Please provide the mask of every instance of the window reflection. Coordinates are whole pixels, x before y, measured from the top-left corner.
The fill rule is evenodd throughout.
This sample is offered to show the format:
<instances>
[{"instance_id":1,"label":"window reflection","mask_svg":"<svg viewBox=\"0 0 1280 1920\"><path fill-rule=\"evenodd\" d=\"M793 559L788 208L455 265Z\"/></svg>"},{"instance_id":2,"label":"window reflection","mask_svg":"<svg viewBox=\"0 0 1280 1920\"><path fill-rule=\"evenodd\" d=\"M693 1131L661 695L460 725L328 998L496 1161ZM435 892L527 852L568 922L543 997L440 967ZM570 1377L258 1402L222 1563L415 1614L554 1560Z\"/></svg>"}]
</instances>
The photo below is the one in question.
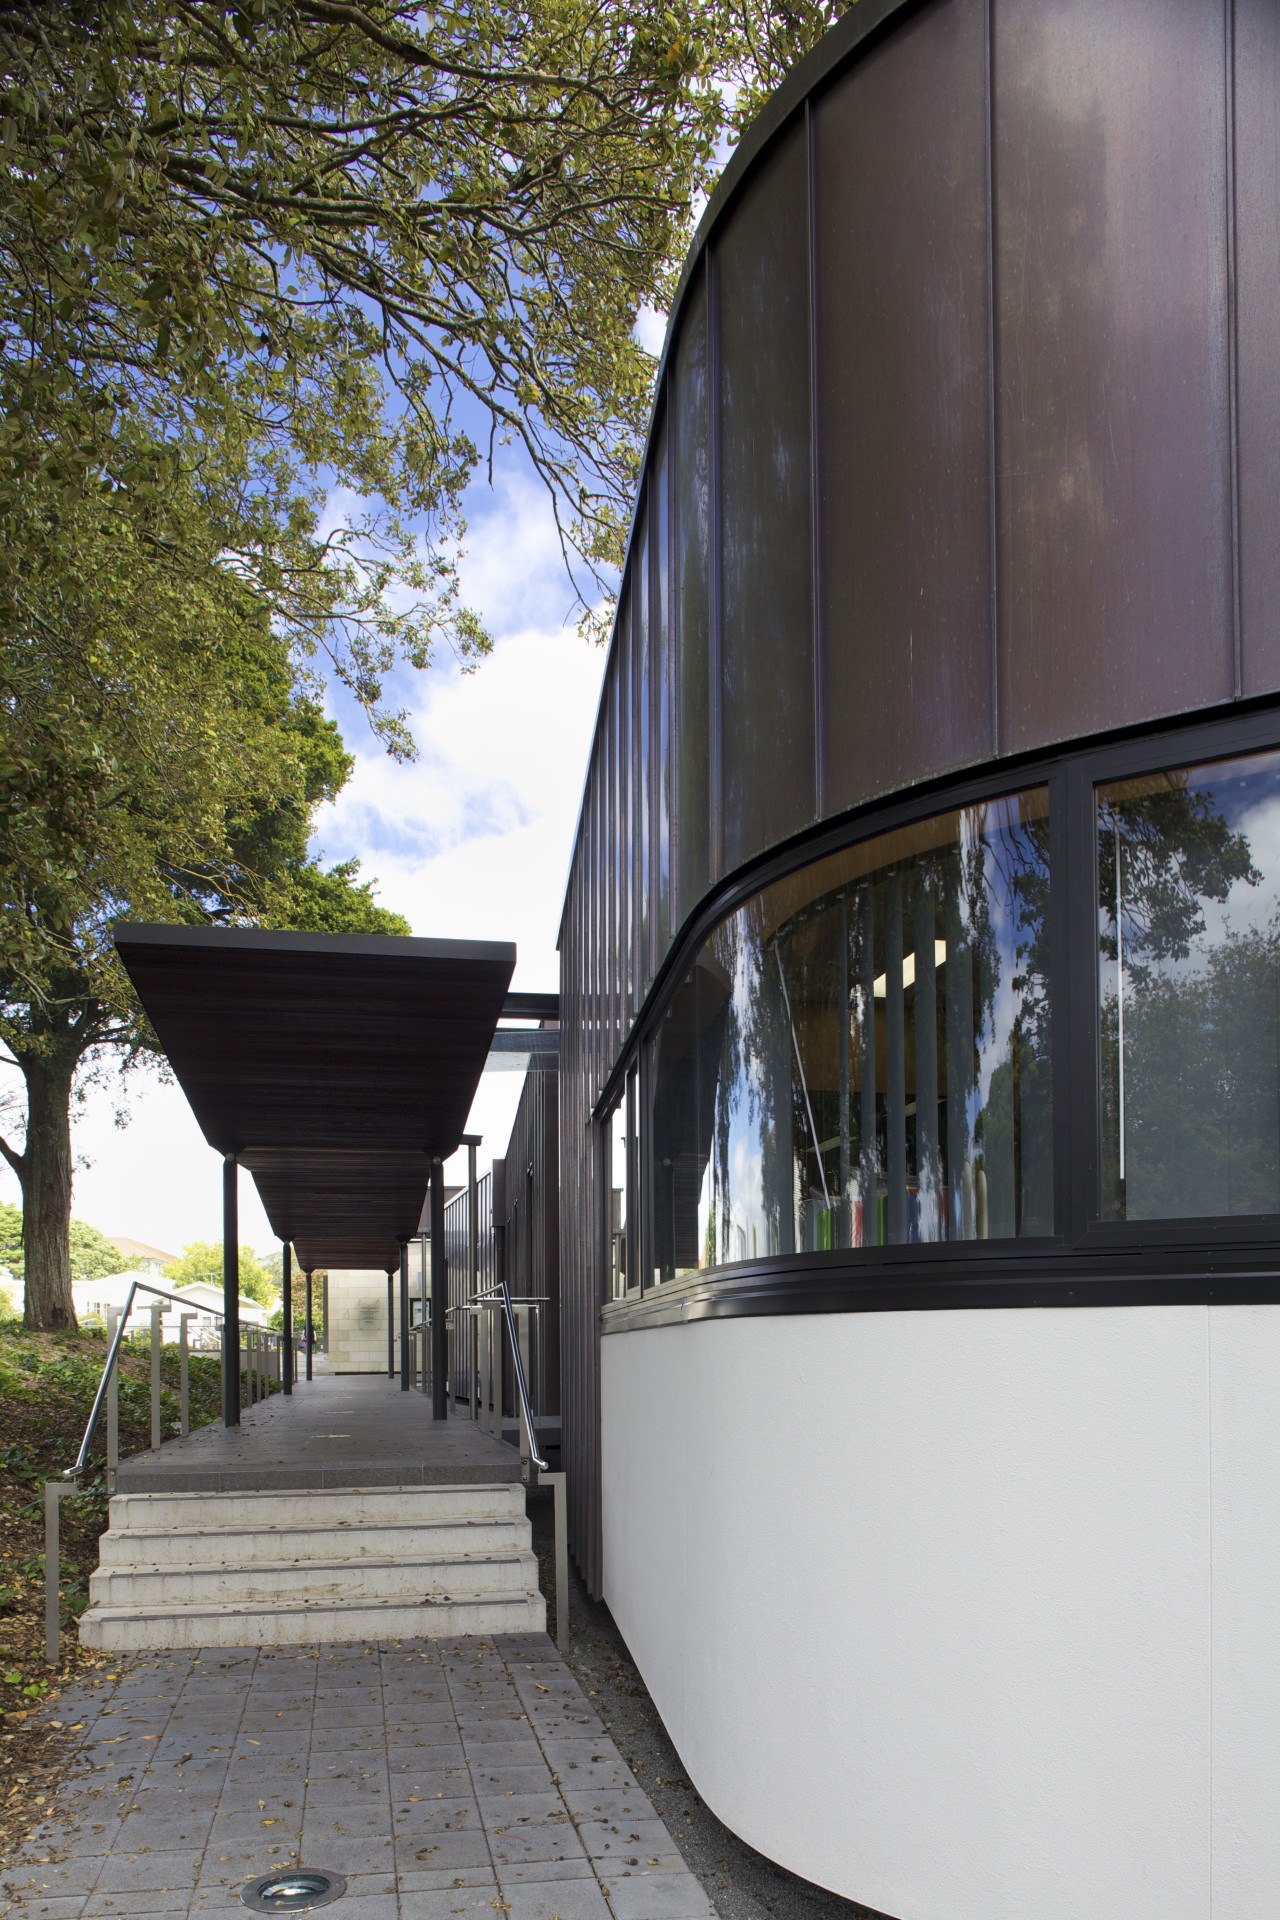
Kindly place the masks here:
<instances>
[{"instance_id":1,"label":"window reflection","mask_svg":"<svg viewBox=\"0 0 1280 1920\"><path fill-rule=\"evenodd\" d=\"M650 1049L654 1279L795 1251L1049 1234L1052 1230L1051 1093L1047 975L1049 927L1048 797L1042 789L947 814L836 854L767 889L721 923L702 946L669 1005Z\"/></svg>"},{"instance_id":2,"label":"window reflection","mask_svg":"<svg viewBox=\"0 0 1280 1920\"><path fill-rule=\"evenodd\" d=\"M1096 789L1097 828L1102 1167L1101 1217L1114 1221L1280 1212L1280 754L1270 753L1105 785Z\"/></svg>"}]
</instances>

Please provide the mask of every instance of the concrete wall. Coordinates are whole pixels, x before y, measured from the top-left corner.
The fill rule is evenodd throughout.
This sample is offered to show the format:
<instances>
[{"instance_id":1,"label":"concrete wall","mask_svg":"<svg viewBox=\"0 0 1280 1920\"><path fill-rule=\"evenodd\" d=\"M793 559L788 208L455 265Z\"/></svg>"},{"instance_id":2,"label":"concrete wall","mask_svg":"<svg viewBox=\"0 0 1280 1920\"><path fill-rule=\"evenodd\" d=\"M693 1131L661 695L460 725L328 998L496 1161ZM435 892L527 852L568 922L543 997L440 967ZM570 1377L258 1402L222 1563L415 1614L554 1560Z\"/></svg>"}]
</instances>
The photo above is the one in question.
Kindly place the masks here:
<instances>
[{"instance_id":1,"label":"concrete wall","mask_svg":"<svg viewBox=\"0 0 1280 1920\"><path fill-rule=\"evenodd\" d=\"M604 1592L695 1784L718 1815L753 1846L804 1876L903 1920L1254 1920L1275 1908L1280 1865L1280 1306L931 1312L727 1320L609 1335L602 1341Z\"/></svg>"},{"instance_id":2,"label":"concrete wall","mask_svg":"<svg viewBox=\"0 0 1280 1920\"><path fill-rule=\"evenodd\" d=\"M327 1354L330 1367L337 1372L372 1372L385 1374L387 1367L387 1277L385 1271L357 1270L330 1270L328 1275L327 1318L328 1337Z\"/></svg>"}]
</instances>

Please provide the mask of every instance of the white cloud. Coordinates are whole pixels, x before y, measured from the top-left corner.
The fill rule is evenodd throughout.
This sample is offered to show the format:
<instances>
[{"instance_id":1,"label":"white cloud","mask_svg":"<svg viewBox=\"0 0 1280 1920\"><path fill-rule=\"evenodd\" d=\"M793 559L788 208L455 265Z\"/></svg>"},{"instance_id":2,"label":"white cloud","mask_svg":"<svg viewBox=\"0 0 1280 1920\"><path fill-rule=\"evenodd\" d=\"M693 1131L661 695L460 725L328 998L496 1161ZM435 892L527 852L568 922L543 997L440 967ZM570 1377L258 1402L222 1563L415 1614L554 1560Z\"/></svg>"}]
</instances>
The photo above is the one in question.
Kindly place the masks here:
<instances>
[{"instance_id":1,"label":"white cloud","mask_svg":"<svg viewBox=\"0 0 1280 1920\"><path fill-rule=\"evenodd\" d=\"M518 948L517 985L549 991L559 984L555 937L605 656L563 625L571 603L546 496L529 477L506 475L493 492L474 490L463 587L495 634L494 653L469 675L446 659L396 695L411 711L421 758L411 765L395 765L343 714L344 729L358 763L346 790L317 819L316 842L330 862L357 855L366 877L377 876L380 903L405 915L417 935L515 940ZM221 1239L220 1159L204 1142L181 1092L150 1073L132 1079L130 1125L115 1127L118 1087L94 1088L73 1121L73 1151L87 1162L75 1175L73 1213L101 1228L174 1249L191 1239ZM506 1073L484 1077L467 1129L485 1135L480 1164L504 1153L522 1076ZM250 1179L241 1180L241 1240L265 1249L271 1234ZM18 1200L17 1181L4 1169L0 1195ZM447 1169L451 1182L461 1178L462 1154Z\"/></svg>"},{"instance_id":2,"label":"white cloud","mask_svg":"<svg viewBox=\"0 0 1280 1920\"><path fill-rule=\"evenodd\" d=\"M636 336L642 346L655 355L660 354L664 342L668 315L646 305L641 308L638 314L635 329Z\"/></svg>"}]
</instances>

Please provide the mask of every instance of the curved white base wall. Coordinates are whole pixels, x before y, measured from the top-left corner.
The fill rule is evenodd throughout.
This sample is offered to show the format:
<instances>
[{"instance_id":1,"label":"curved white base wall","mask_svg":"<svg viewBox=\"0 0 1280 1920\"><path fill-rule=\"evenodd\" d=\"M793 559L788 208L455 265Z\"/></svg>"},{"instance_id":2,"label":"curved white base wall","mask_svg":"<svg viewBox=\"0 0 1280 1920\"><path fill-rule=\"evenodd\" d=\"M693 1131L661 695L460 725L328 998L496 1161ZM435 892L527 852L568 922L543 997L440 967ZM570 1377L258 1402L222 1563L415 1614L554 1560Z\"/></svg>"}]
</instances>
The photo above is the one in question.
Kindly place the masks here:
<instances>
[{"instance_id":1,"label":"curved white base wall","mask_svg":"<svg viewBox=\"0 0 1280 1920\"><path fill-rule=\"evenodd\" d=\"M605 1595L696 1786L716 1813L751 1845L800 1874L902 1920L1246 1920L1280 1911L1280 1307L995 1310L741 1319L607 1335L602 1344Z\"/></svg>"}]
</instances>

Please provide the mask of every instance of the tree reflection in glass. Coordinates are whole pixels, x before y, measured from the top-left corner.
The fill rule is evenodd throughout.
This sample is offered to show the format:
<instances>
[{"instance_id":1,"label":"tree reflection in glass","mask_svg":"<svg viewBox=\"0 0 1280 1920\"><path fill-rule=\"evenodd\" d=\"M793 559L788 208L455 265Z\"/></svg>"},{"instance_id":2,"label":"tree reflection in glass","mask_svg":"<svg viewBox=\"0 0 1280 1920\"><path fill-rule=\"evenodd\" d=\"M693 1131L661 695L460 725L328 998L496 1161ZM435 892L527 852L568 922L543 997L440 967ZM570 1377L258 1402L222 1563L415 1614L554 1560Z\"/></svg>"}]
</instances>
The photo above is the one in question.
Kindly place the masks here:
<instances>
[{"instance_id":1,"label":"tree reflection in glass","mask_svg":"<svg viewBox=\"0 0 1280 1920\"><path fill-rule=\"evenodd\" d=\"M1280 1212L1280 754L1270 753L1110 784L1096 790L1097 826L1102 1167L1101 1213L1105 1220L1206 1217Z\"/></svg>"},{"instance_id":2,"label":"tree reflection in glass","mask_svg":"<svg viewBox=\"0 0 1280 1920\"><path fill-rule=\"evenodd\" d=\"M654 1279L774 1255L922 1242L1042 1235L1052 1232L1051 1095L1047 976L1049 893L1047 789L1039 789L943 815L842 851L774 884L719 923L677 989L650 1049Z\"/></svg>"}]
</instances>

